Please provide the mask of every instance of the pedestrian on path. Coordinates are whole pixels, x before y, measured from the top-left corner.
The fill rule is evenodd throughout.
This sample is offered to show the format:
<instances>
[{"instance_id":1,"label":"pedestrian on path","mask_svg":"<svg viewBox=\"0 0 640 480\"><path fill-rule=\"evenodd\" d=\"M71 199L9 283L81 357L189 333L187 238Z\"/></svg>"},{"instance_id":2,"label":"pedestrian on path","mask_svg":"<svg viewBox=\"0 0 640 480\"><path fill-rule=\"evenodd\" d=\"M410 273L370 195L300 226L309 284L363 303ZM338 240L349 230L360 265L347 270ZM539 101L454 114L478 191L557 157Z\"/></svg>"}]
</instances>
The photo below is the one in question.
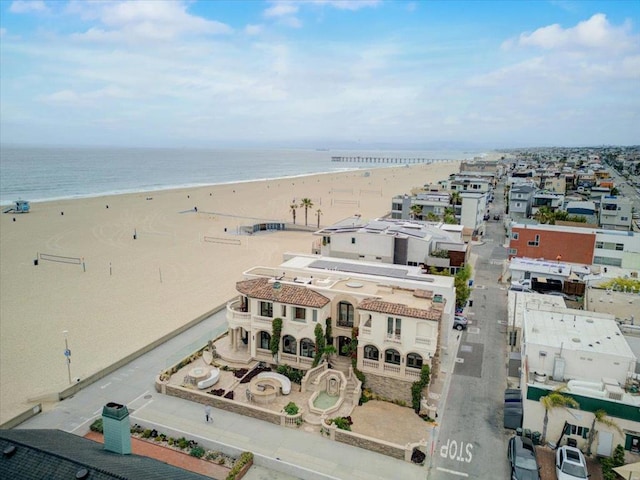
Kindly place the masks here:
<instances>
[{"instance_id":1,"label":"pedestrian on path","mask_svg":"<svg viewBox=\"0 0 640 480\"><path fill-rule=\"evenodd\" d=\"M211 416L211 408L208 404L206 407L205 405L205 419L207 423L211 421L212 422L213 420Z\"/></svg>"}]
</instances>

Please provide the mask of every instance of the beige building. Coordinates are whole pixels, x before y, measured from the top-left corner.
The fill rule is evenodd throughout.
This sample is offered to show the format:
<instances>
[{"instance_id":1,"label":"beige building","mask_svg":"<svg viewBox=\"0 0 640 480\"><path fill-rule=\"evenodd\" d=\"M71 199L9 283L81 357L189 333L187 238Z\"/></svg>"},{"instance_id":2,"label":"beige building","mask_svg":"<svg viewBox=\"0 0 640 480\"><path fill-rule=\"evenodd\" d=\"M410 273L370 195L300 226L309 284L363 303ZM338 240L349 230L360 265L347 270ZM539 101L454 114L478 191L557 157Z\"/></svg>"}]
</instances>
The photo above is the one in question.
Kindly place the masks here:
<instances>
[{"instance_id":1,"label":"beige building","mask_svg":"<svg viewBox=\"0 0 640 480\"><path fill-rule=\"evenodd\" d=\"M392 400L411 401L411 384L418 379L423 365L429 365L434 374L439 371L440 345L446 343L453 324L455 301L454 278L427 274L417 267L379 264L309 255L289 256L278 268L256 267L243 272L244 279L235 284L240 297L227 305L229 340L236 354L252 360L283 364L303 370L311 368L316 351L315 327L319 324L325 334L328 324L331 329L330 343L339 351L332 361L338 369L348 370L355 355L357 368L366 375L367 387L379 395ZM277 357L273 356L269 347L275 318L282 318L282 328ZM348 349L353 340L357 340L357 349Z\"/></svg>"}]
</instances>

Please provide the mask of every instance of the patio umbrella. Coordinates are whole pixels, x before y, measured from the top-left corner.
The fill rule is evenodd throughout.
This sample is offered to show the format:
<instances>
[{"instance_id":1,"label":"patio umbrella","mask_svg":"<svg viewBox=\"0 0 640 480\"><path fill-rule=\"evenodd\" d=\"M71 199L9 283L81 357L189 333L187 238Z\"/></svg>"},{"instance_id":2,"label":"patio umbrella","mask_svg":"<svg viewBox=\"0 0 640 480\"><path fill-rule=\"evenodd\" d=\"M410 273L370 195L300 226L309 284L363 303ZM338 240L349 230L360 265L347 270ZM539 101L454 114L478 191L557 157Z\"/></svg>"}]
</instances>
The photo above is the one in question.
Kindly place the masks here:
<instances>
[{"instance_id":1,"label":"patio umbrella","mask_svg":"<svg viewBox=\"0 0 640 480\"><path fill-rule=\"evenodd\" d=\"M614 468L613 470L626 480L640 480L640 462L636 462L638 463L629 464Z\"/></svg>"}]
</instances>

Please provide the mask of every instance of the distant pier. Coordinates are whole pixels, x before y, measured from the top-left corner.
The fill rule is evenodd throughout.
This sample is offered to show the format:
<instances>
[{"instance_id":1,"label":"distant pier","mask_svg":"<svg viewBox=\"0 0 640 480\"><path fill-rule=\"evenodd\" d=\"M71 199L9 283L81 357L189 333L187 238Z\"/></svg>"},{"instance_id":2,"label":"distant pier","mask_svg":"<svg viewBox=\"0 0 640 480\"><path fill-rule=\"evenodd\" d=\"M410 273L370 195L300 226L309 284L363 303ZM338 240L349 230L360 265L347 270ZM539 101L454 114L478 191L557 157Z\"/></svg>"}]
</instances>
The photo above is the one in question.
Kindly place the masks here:
<instances>
[{"instance_id":1,"label":"distant pier","mask_svg":"<svg viewBox=\"0 0 640 480\"><path fill-rule=\"evenodd\" d=\"M434 163L450 161L445 159L419 158L384 157L358 156L331 156L331 162L361 163L375 163L398 164Z\"/></svg>"}]
</instances>

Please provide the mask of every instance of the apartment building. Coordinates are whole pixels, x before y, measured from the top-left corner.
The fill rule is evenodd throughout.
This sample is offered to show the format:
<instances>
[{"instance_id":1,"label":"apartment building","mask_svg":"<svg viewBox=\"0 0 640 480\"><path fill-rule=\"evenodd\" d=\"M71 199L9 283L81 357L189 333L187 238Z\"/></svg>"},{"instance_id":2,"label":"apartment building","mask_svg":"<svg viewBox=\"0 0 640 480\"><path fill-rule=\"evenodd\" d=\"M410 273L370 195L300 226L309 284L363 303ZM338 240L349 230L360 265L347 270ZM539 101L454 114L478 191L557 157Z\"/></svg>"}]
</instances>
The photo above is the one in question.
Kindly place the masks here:
<instances>
[{"instance_id":1,"label":"apartment building","mask_svg":"<svg viewBox=\"0 0 640 480\"><path fill-rule=\"evenodd\" d=\"M631 230L632 214L632 204L630 200L626 198L608 195L604 195L600 200L599 211L599 224L602 228L614 230L622 230L627 231Z\"/></svg>"},{"instance_id":2,"label":"apartment building","mask_svg":"<svg viewBox=\"0 0 640 480\"><path fill-rule=\"evenodd\" d=\"M532 199L537 187L531 184L520 184L516 183L509 189L508 210L510 218L514 220L528 218L531 214Z\"/></svg>"}]
</instances>

